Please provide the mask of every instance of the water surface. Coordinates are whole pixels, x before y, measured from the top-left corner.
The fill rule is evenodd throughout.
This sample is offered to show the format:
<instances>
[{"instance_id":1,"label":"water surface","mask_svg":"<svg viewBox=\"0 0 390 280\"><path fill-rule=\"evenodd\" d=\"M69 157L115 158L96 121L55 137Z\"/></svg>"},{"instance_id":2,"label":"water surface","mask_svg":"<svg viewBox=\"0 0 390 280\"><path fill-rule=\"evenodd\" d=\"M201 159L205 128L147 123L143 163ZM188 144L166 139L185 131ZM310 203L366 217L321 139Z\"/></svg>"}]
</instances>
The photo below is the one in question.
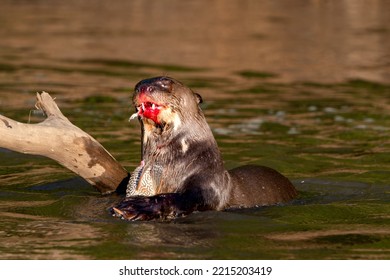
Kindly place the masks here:
<instances>
[{"instance_id":1,"label":"water surface","mask_svg":"<svg viewBox=\"0 0 390 280\"><path fill-rule=\"evenodd\" d=\"M41 1L2 1L0 22L0 114L25 122L38 122L44 118L34 110L35 92L44 90L53 95L65 115L75 124L94 136L130 171L139 163L139 125L127 121L133 110L129 104L132 87L141 79L157 75L169 75L180 80L201 94L204 100L203 109L220 147L227 169L248 163L266 165L277 169L291 179L299 191L299 198L285 205L231 211L195 213L187 217L170 222L142 222L130 223L115 219L109 215L107 209L121 198L116 196L102 196L84 181L49 159L24 155L0 149L0 253L2 259L390 259L390 253L390 116L389 3L385 1L364 2L360 1L222 1L118 1L109 4L104 1Z\"/></svg>"}]
</instances>

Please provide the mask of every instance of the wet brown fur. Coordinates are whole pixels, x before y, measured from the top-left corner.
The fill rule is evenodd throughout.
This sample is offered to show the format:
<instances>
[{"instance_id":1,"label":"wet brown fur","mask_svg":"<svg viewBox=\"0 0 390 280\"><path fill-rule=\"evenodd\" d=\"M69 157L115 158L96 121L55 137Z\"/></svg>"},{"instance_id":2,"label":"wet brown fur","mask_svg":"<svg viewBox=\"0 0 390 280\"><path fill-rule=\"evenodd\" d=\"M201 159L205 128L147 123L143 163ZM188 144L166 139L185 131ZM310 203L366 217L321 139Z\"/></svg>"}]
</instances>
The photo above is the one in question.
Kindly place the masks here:
<instances>
[{"instance_id":1,"label":"wet brown fur","mask_svg":"<svg viewBox=\"0 0 390 280\"><path fill-rule=\"evenodd\" d=\"M126 198L121 204L114 208L115 214L129 220L135 220L166 219L189 214L193 211L212 210L221 210L231 207L250 207L274 204L288 201L296 196L296 190L288 179L273 169L261 166L244 166L227 171L224 167L223 161L215 139L199 105L202 101L200 96L178 81L168 77L157 77L139 82L136 86L133 101L136 108L140 107L142 102L153 102L161 107L156 122L141 115L139 119L143 128L142 155L145 167L156 165L163 167L163 171L156 187L156 195L151 197L138 196Z\"/></svg>"}]
</instances>

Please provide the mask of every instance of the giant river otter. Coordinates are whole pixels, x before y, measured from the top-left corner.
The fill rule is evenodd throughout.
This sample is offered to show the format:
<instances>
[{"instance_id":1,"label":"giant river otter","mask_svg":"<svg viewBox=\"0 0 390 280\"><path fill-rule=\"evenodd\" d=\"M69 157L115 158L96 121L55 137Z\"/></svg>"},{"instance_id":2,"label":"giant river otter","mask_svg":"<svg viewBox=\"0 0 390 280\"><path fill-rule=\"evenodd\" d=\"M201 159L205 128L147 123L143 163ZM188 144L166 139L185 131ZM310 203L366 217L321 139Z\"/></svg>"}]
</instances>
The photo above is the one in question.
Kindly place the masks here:
<instances>
[{"instance_id":1,"label":"giant river otter","mask_svg":"<svg viewBox=\"0 0 390 280\"><path fill-rule=\"evenodd\" d=\"M131 118L137 117L141 123L142 139L142 161L132 174L127 187L126 198L118 205L111 209L113 215L129 220L138 220L169 219L186 215L194 211L215 210L221 210L233 207L249 207L269 205L288 201L295 197L297 193L294 187L288 179L276 171L267 167L250 165L240 167L227 171L224 167L223 161L216 142L199 105L202 101L201 96L174 79L163 76L140 81L135 87L133 102L137 112Z\"/></svg>"}]
</instances>

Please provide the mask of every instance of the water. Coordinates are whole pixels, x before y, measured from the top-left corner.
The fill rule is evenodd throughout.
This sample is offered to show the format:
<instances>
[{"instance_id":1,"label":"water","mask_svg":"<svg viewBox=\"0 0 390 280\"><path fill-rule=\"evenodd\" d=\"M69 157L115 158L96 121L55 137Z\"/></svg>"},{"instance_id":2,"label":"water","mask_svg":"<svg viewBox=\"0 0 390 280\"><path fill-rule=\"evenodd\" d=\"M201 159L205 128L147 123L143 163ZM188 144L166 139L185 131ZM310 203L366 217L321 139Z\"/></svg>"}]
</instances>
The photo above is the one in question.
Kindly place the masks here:
<instances>
[{"instance_id":1,"label":"water","mask_svg":"<svg viewBox=\"0 0 390 280\"><path fill-rule=\"evenodd\" d=\"M385 1L364 2L358 1L185 1L118 1L109 4L104 1L4 1L0 2L0 113L23 122L38 122L44 118L34 112L35 92L45 90L53 95L65 115L74 123L98 139L129 171L139 164L139 126L126 120L134 112L130 105L131 88L141 79L164 74L177 78L201 94L205 102L203 109L218 142L228 168L249 163L266 165L277 169L292 180L300 193L297 199L285 205L232 211L196 213L169 223L151 222L130 223L112 218L106 210L121 197L100 195L85 182L49 159L23 155L0 149L0 252L3 259L390 259L390 143L389 138L390 122L389 3Z\"/></svg>"}]
</instances>

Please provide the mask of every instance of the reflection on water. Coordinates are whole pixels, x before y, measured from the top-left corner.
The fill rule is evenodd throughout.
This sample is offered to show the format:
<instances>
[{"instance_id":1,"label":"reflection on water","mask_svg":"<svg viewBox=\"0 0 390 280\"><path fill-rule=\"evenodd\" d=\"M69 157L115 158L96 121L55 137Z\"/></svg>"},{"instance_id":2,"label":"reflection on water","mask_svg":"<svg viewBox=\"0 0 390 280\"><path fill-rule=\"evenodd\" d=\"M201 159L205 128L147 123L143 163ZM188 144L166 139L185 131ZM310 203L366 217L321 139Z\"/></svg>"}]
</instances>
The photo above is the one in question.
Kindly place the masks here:
<instances>
[{"instance_id":1,"label":"reflection on water","mask_svg":"<svg viewBox=\"0 0 390 280\"><path fill-rule=\"evenodd\" d=\"M196 74L204 77L225 77L233 80L232 73L247 70L273 73L278 81L289 82L293 81L340 82L352 77L380 82L389 82L389 62L390 38L388 2L379 0L374 2L346 0L333 2L319 1L192 1L184 3L176 1L116 1L115 5L100 1L92 6L89 2L73 1L38 1L19 3L3 0L0 30L0 69L8 74L1 79L1 86L13 91L35 91L44 88L50 92L57 91L76 96L90 92L103 92L113 88L123 88L131 79L133 83L141 76L167 73L181 78L187 74L151 67L147 65L178 65L207 70ZM91 71L97 66L77 61L103 59L142 62L129 71L109 73Z\"/></svg>"},{"instance_id":2,"label":"reflection on water","mask_svg":"<svg viewBox=\"0 0 390 280\"><path fill-rule=\"evenodd\" d=\"M51 219L46 218L38 219L36 217L24 216L7 216L0 214L2 227L0 235L2 241L0 247L2 254L1 259L85 259L85 255L79 253L81 249L95 244L106 237L98 230L87 224L80 224L69 222L61 222ZM17 226L14 225L17 220Z\"/></svg>"},{"instance_id":3,"label":"reflection on water","mask_svg":"<svg viewBox=\"0 0 390 280\"><path fill-rule=\"evenodd\" d=\"M293 180L300 192L299 198L287 205L230 211L197 213L170 223L128 223L110 217L107 209L121 197L99 195L85 182L48 159L23 155L0 149L0 250L2 259L307 259L390 259L390 226L389 222L390 182L390 103L390 56L389 1L370 1L176 1L95 1L93 6L89 1L5 1L1 3L0 31L0 113L22 121L39 122L43 117L28 111L34 107L34 92L44 90L50 92L71 121L93 135L129 170L139 164L139 125L126 121L133 112L130 103L130 93L135 83L146 77L165 74L181 80L203 96L205 113L229 168L246 163L262 164L276 168Z\"/></svg>"}]
</instances>

